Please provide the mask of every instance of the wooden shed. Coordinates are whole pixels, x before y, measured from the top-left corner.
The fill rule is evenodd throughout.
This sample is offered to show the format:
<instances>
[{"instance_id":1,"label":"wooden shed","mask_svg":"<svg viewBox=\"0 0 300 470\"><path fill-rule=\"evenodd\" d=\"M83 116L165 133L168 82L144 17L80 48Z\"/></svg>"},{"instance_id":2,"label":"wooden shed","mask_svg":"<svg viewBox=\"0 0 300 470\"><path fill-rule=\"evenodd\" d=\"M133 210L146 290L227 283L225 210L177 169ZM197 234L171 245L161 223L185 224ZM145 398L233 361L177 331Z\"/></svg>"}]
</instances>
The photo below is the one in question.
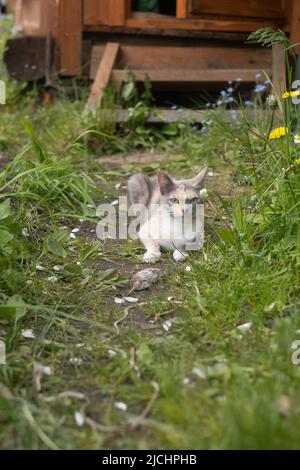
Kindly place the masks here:
<instances>
[{"instance_id":1,"label":"wooden shed","mask_svg":"<svg viewBox=\"0 0 300 470\"><path fill-rule=\"evenodd\" d=\"M10 73L19 79L36 80L45 76L50 66L62 76L89 76L94 82L94 92L97 96L110 79L120 82L125 79L128 70L133 71L137 81L143 81L146 75L155 83L178 83L190 86L201 83L222 82L239 78L247 82L255 80L256 74L262 70L273 77L276 86L280 86L284 70L283 55L277 47L277 72L274 66L272 51L258 46L244 44L250 32L268 26L285 31L294 43L300 42L300 0L193 0L162 0L148 1L149 11L141 11L143 2L136 0L16 0L15 38L9 41L5 59Z\"/></svg>"}]
</instances>

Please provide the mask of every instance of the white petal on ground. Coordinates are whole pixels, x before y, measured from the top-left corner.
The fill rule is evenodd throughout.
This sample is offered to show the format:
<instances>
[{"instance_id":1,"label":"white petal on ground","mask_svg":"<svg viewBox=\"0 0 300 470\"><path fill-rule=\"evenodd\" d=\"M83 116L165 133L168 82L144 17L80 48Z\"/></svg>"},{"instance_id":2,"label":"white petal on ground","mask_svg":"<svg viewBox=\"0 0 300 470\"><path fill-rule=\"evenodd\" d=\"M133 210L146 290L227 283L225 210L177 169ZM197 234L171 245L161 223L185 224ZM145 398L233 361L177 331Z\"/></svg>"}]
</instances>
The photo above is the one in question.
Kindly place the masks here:
<instances>
[{"instance_id":1,"label":"white petal on ground","mask_svg":"<svg viewBox=\"0 0 300 470\"><path fill-rule=\"evenodd\" d=\"M121 298L117 297L115 299L115 303L121 305L119 304L124 304L125 302L125 300Z\"/></svg>"},{"instance_id":2,"label":"white petal on ground","mask_svg":"<svg viewBox=\"0 0 300 470\"><path fill-rule=\"evenodd\" d=\"M140 300L138 298L130 297L125 297L124 300L129 303L136 303Z\"/></svg>"},{"instance_id":3,"label":"white petal on ground","mask_svg":"<svg viewBox=\"0 0 300 470\"><path fill-rule=\"evenodd\" d=\"M31 286L33 283L33 281L31 280L27 280L26 283L26 285Z\"/></svg>"},{"instance_id":4,"label":"white petal on ground","mask_svg":"<svg viewBox=\"0 0 300 470\"><path fill-rule=\"evenodd\" d=\"M112 202L111 205L116 206L119 204L119 200L116 200Z\"/></svg>"},{"instance_id":5,"label":"white petal on ground","mask_svg":"<svg viewBox=\"0 0 300 470\"><path fill-rule=\"evenodd\" d=\"M163 329L168 332L172 326L172 325L171 321L166 321L163 325Z\"/></svg>"},{"instance_id":6,"label":"white petal on ground","mask_svg":"<svg viewBox=\"0 0 300 470\"><path fill-rule=\"evenodd\" d=\"M77 411L77 412L74 413L74 418L76 423L78 427L82 427L84 425L85 421L85 417L82 413Z\"/></svg>"},{"instance_id":7,"label":"white petal on ground","mask_svg":"<svg viewBox=\"0 0 300 470\"><path fill-rule=\"evenodd\" d=\"M124 402L116 402L114 405L115 408L121 411L127 411L128 407L127 406Z\"/></svg>"},{"instance_id":8,"label":"white petal on ground","mask_svg":"<svg viewBox=\"0 0 300 470\"><path fill-rule=\"evenodd\" d=\"M119 183L115 185L115 189L118 190L121 188L121 183Z\"/></svg>"},{"instance_id":9,"label":"white petal on ground","mask_svg":"<svg viewBox=\"0 0 300 470\"><path fill-rule=\"evenodd\" d=\"M203 370L197 367L194 367L192 371L192 373L198 377L198 378L202 379L206 379L206 376Z\"/></svg>"},{"instance_id":10,"label":"white petal on ground","mask_svg":"<svg viewBox=\"0 0 300 470\"><path fill-rule=\"evenodd\" d=\"M237 329L242 332L246 332L250 330L251 329L253 324L251 323L253 322L249 322L238 326Z\"/></svg>"},{"instance_id":11,"label":"white petal on ground","mask_svg":"<svg viewBox=\"0 0 300 470\"><path fill-rule=\"evenodd\" d=\"M54 267L53 265L53 270L57 272L59 272L63 270L63 266L59 265L55 265Z\"/></svg>"},{"instance_id":12,"label":"white petal on ground","mask_svg":"<svg viewBox=\"0 0 300 470\"><path fill-rule=\"evenodd\" d=\"M35 339L36 337L32 329L25 329L27 330L22 330L21 335L22 333L22 336L26 339Z\"/></svg>"},{"instance_id":13,"label":"white petal on ground","mask_svg":"<svg viewBox=\"0 0 300 470\"><path fill-rule=\"evenodd\" d=\"M56 283L58 281L58 277L56 276L50 276L48 279L48 281L52 283Z\"/></svg>"},{"instance_id":14,"label":"white petal on ground","mask_svg":"<svg viewBox=\"0 0 300 470\"><path fill-rule=\"evenodd\" d=\"M34 373L37 374L50 376L52 375L52 371L51 367L42 365L42 364L35 363L33 367L34 369Z\"/></svg>"},{"instance_id":15,"label":"white petal on ground","mask_svg":"<svg viewBox=\"0 0 300 470\"><path fill-rule=\"evenodd\" d=\"M116 357L117 353L116 351L110 349L109 351L108 349L108 356L112 358Z\"/></svg>"},{"instance_id":16,"label":"white petal on ground","mask_svg":"<svg viewBox=\"0 0 300 470\"><path fill-rule=\"evenodd\" d=\"M76 235L73 233L71 233L70 236L71 239L76 239Z\"/></svg>"},{"instance_id":17,"label":"white petal on ground","mask_svg":"<svg viewBox=\"0 0 300 470\"><path fill-rule=\"evenodd\" d=\"M81 358L73 357L69 359L69 363L73 365L81 365L83 361L82 360Z\"/></svg>"},{"instance_id":18,"label":"white petal on ground","mask_svg":"<svg viewBox=\"0 0 300 470\"><path fill-rule=\"evenodd\" d=\"M25 237L29 237L29 232L27 228L23 228L22 231L22 235Z\"/></svg>"},{"instance_id":19,"label":"white petal on ground","mask_svg":"<svg viewBox=\"0 0 300 470\"><path fill-rule=\"evenodd\" d=\"M80 231L80 229L76 228L74 228L71 232L71 233L78 234Z\"/></svg>"},{"instance_id":20,"label":"white petal on ground","mask_svg":"<svg viewBox=\"0 0 300 470\"><path fill-rule=\"evenodd\" d=\"M191 272L192 268L190 266L186 266L185 271L187 272Z\"/></svg>"},{"instance_id":21,"label":"white petal on ground","mask_svg":"<svg viewBox=\"0 0 300 470\"><path fill-rule=\"evenodd\" d=\"M38 271L46 271L46 268L42 267L44 266L38 265L36 267L37 272Z\"/></svg>"}]
</instances>

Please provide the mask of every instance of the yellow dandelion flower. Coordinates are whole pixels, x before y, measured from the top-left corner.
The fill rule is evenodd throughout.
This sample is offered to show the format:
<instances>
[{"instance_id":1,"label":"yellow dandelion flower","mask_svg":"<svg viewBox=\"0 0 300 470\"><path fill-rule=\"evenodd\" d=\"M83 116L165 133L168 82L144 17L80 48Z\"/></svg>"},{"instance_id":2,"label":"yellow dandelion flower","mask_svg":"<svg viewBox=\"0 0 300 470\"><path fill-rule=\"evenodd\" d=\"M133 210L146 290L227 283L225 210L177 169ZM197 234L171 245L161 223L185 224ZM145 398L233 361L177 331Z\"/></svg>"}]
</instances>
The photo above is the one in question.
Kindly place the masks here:
<instances>
[{"instance_id":1,"label":"yellow dandelion flower","mask_svg":"<svg viewBox=\"0 0 300 470\"><path fill-rule=\"evenodd\" d=\"M298 159L296 159L295 162L296 165L300 165L300 158Z\"/></svg>"},{"instance_id":2,"label":"yellow dandelion flower","mask_svg":"<svg viewBox=\"0 0 300 470\"><path fill-rule=\"evenodd\" d=\"M286 99L292 97L300 96L300 91L285 91L282 96L282 99Z\"/></svg>"},{"instance_id":3,"label":"yellow dandelion flower","mask_svg":"<svg viewBox=\"0 0 300 470\"><path fill-rule=\"evenodd\" d=\"M269 137L269 139L278 139L284 136L288 133L288 129L285 127L278 127L280 128L276 128L270 132Z\"/></svg>"}]
</instances>

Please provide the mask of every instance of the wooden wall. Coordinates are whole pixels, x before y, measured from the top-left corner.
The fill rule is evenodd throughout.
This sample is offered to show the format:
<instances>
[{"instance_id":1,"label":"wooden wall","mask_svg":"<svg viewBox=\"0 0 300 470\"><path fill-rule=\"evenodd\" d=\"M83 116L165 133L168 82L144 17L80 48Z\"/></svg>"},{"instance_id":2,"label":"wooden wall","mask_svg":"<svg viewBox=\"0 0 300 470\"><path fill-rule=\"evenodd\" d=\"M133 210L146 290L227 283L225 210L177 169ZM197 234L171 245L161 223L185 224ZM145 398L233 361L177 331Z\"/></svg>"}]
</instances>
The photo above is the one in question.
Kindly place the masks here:
<instances>
[{"instance_id":1,"label":"wooden wall","mask_svg":"<svg viewBox=\"0 0 300 470\"><path fill-rule=\"evenodd\" d=\"M129 3L125 0L84 0L84 25L98 25L100 24L110 26L124 26L128 10Z\"/></svg>"}]
</instances>

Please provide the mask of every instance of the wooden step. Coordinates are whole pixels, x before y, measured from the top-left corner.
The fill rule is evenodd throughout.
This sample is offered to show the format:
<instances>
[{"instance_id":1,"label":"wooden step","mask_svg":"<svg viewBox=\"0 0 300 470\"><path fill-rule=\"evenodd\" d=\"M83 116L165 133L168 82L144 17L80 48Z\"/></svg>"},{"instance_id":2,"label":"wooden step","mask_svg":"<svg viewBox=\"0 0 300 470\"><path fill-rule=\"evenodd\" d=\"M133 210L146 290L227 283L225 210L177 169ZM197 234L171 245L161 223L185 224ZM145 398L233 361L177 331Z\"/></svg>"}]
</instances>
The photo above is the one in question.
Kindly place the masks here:
<instances>
[{"instance_id":1,"label":"wooden step","mask_svg":"<svg viewBox=\"0 0 300 470\"><path fill-rule=\"evenodd\" d=\"M193 82L191 83L204 82L226 82L230 80L234 81L239 80L246 82L251 82L256 81L256 75L261 73L262 71L258 69L216 69L198 70L192 69L152 70L145 69L141 70L131 70L130 73L132 73L137 82L144 82L147 76L151 82L182 82L186 83ZM128 77L128 71L124 70L116 69L112 71L112 80L118 82L126 81ZM271 68L264 71L268 76L271 76Z\"/></svg>"}]
</instances>

